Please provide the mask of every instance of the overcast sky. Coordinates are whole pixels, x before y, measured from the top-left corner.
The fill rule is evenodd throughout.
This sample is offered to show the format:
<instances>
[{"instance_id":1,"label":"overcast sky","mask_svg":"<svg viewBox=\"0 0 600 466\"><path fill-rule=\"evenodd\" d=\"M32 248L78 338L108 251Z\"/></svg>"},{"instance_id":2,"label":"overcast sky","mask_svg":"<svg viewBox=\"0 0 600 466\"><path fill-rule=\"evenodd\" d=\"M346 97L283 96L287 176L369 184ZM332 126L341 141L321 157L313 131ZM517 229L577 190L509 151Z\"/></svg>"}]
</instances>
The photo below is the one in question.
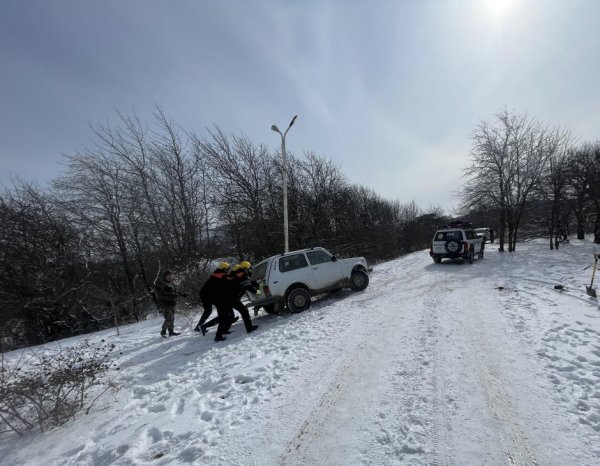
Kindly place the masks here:
<instances>
[{"instance_id":1,"label":"overcast sky","mask_svg":"<svg viewBox=\"0 0 600 466\"><path fill-rule=\"evenodd\" d=\"M582 141L600 140L600 0L428 0L362 1L289 0L285 1L204 0L0 0L0 183L7 185L12 175L43 184L60 174L62 154L71 154L90 145L90 126L115 121L116 112L137 113L141 120L151 124L153 107L158 104L180 127L201 134L215 123L228 133L243 134L276 150L281 138L269 129L273 123L284 129L295 114L299 117L286 139L288 150L299 156L310 150L334 160L351 182L366 185L387 198L415 202L424 209L436 204L448 209L457 204L454 194L469 159L470 135L479 121L490 120L503 107L530 115L552 125L565 125Z\"/></svg>"}]
</instances>

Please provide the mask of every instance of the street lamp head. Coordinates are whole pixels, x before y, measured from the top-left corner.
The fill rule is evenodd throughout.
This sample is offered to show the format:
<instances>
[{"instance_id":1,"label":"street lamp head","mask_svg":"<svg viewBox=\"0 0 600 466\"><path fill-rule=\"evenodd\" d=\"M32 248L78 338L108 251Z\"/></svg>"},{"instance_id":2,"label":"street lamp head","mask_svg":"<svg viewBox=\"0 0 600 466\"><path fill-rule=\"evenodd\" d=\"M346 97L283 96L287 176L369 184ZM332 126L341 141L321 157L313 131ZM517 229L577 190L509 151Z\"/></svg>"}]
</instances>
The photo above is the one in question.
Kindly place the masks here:
<instances>
[{"instance_id":1,"label":"street lamp head","mask_svg":"<svg viewBox=\"0 0 600 466\"><path fill-rule=\"evenodd\" d=\"M294 123L297 117L297 115L295 115L291 121L289 125L289 128L291 128L291 127Z\"/></svg>"},{"instance_id":2,"label":"street lamp head","mask_svg":"<svg viewBox=\"0 0 600 466\"><path fill-rule=\"evenodd\" d=\"M280 132L277 126L276 125L272 125L271 127L271 131L272 130L279 133Z\"/></svg>"}]
</instances>

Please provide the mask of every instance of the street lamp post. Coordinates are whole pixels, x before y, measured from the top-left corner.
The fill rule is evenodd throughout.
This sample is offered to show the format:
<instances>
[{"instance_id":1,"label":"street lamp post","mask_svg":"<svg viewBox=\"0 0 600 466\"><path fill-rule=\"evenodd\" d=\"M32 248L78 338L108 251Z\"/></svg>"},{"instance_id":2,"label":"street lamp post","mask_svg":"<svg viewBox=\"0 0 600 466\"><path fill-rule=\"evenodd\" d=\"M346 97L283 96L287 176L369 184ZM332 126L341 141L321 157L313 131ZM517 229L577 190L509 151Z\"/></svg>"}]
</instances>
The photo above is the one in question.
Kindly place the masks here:
<instances>
[{"instance_id":1,"label":"street lamp post","mask_svg":"<svg viewBox=\"0 0 600 466\"><path fill-rule=\"evenodd\" d=\"M285 132L283 135L276 125L272 125L271 128L274 131L280 134L281 138L282 165L283 179L283 203L284 225L284 251L285 253L289 252L288 222L287 195L287 164L285 142L285 138L288 132L294 123L298 115L294 116Z\"/></svg>"}]
</instances>

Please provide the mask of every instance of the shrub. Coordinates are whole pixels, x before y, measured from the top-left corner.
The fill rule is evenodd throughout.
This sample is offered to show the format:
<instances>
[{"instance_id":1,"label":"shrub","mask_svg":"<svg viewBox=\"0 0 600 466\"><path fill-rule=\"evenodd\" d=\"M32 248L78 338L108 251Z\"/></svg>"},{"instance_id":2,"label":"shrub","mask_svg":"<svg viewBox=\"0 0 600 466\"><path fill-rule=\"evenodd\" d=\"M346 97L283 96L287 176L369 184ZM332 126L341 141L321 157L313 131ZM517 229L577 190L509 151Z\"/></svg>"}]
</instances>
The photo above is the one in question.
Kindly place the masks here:
<instances>
[{"instance_id":1,"label":"shrub","mask_svg":"<svg viewBox=\"0 0 600 466\"><path fill-rule=\"evenodd\" d=\"M113 365L109 357L116 345L103 343L94 345L87 340L79 345L44 353L23 351L21 358L13 363L8 363L3 354L0 370L0 424L3 432L13 431L19 434L37 428L43 431L64 424L82 410L88 413L98 398L108 390L117 387L105 378L107 372Z\"/></svg>"}]
</instances>

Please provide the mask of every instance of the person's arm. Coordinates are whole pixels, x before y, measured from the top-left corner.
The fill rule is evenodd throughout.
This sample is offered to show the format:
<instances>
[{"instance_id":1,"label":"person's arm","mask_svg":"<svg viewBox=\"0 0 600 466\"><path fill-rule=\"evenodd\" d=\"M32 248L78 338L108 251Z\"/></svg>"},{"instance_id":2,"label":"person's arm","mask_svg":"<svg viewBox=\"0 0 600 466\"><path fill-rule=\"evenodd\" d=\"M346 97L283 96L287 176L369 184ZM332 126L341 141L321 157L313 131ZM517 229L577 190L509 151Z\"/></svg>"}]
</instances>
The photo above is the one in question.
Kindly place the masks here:
<instances>
[{"instance_id":1,"label":"person's arm","mask_svg":"<svg viewBox=\"0 0 600 466\"><path fill-rule=\"evenodd\" d=\"M176 298L181 295L176 290L174 285L170 284L164 284L163 293L164 295L168 297Z\"/></svg>"},{"instance_id":2,"label":"person's arm","mask_svg":"<svg viewBox=\"0 0 600 466\"><path fill-rule=\"evenodd\" d=\"M244 278L241 282L242 289L245 291L249 291L254 294L258 291L258 287L254 284L257 282L251 282L248 278Z\"/></svg>"}]
</instances>

